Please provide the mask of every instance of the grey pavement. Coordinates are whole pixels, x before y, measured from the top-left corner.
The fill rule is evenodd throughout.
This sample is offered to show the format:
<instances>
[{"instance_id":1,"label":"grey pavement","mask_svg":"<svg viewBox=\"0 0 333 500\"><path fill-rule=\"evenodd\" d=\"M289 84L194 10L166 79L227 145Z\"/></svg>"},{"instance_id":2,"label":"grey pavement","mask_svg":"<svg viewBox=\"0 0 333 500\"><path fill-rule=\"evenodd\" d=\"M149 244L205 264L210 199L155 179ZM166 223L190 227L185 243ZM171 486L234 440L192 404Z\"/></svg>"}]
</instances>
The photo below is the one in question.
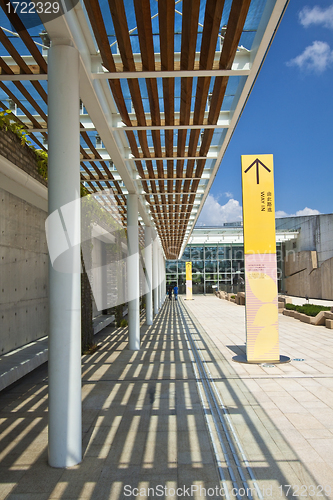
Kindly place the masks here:
<instances>
[{"instance_id":1,"label":"grey pavement","mask_svg":"<svg viewBox=\"0 0 333 500\"><path fill-rule=\"evenodd\" d=\"M47 368L45 364L0 393L0 499L42 500L49 499L196 498L221 498L220 493L227 493L226 498L280 498L300 496L304 498L333 498L329 490L333 488L333 340L332 331L320 326L309 325L279 314L281 354L303 360L270 367L234 363L231 357L244 351L245 335L244 307L210 296L194 296L194 301L166 302L151 327L141 326L142 348L137 353L127 350L127 328L119 329L109 326L96 336L100 349L92 355L82 357L83 436L84 458L82 463L66 469L52 469L47 464ZM209 390L215 386L218 410L208 406ZM205 380L199 363L212 378ZM245 496L245 485L251 490Z\"/></svg>"}]
</instances>

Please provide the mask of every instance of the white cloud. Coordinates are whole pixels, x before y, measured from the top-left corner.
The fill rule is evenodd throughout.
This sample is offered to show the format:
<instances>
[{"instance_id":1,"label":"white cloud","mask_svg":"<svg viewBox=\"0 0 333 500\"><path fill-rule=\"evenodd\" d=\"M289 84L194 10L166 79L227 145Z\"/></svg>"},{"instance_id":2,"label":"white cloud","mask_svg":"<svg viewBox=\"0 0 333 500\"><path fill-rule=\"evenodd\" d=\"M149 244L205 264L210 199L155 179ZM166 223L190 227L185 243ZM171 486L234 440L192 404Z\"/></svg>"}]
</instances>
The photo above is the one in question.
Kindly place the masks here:
<instances>
[{"instance_id":1,"label":"white cloud","mask_svg":"<svg viewBox=\"0 0 333 500\"><path fill-rule=\"evenodd\" d=\"M237 222L242 221L242 208L238 201L234 199L229 199L225 205L221 205L213 195L208 195L202 210L198 219L197 226L219 226L226 222ZM305 207L304 209L300 210L293 214L289 214L283 210L275 211L275 217L277 218L301 216L317 215L321 214L318 210Z\"/></svg>"},{"instance_id":2,"label":"white cloud","mask_svg":"<svg viewBox=\"0 0 333 500\"><path fill-rule=\"evenodd\" d=\"M310 46L306 47L303 53L286 63L289 66L298 66L302 70L313 71L317 73L321 73L327 69L327 67L331 65L333 61L333 54L328 43L320 41L314 41Z\"/></svg>"},{"instance_id":3,"label":"white cloud","mask_svg":"<svg viewBox=\"0 0 333 500\"><path fill-rule=\"evenodd\" d=\"M276 211L275 213L275 217L278 218L288 217L289 216L286 212L279 210L281 211Z\"/></svg>"},{"instance_id":4,"label":"white cloud","mask_svg":"<svg viewBox=\"0 0 333 500\"><path fill-rule=\"evenodd\" d=\"M296 216L301 216L314 215L318 215L321 213L317 210L306 207L302 210L300 210L296 212Z\"/></svg>"},{"instance_id":5,"label":"white cloud","mask_svg":"<svg viewBox=\"0 0 333 500\"><path fill-rule=\"evenodd\" d=\"M333 29L333 4L327 8L323 8L316 6L311 9L308 7L304 7L299 13L299 20L302 25L307 28L311 25L321 25L329 29Z\"/></svg>"},{"instance_id":6,"label":"white cloud","mask_svg":"<svg viewBox=\"0 0 333 500\"><path fill-rule=\"evenodd\" d=\"M198 219L198 225L221 225L225 222L236 222L242 220L242 208L237 200L230 198L225 205L221 205L213 195L208 195L202 210Z\"/></svg>"},{"instance_id":7,"label":"white cloud","mask_svg":"<svg viewBox=\"0 0 333 500\"><path fill-rule=\"evenodd\" d=\"M233 194L230 192L225 192L224 195L228 198L233 198Z\"/></svg>"},{"instance_id":8,"label":"white cloud","mask_svg":"<svg viewBox=\"0 0 333 500\"><path fill-rule=\"evenodd\" d=\"M301 216L316 215L320 215L318 214L322 213L317 210L306 207L304 209L300 210L299 210L294 214L287 214L286 212L282 211L276 211L275 213L275 217L277 218L290 217Z\"/></svg>"}]
</instances>

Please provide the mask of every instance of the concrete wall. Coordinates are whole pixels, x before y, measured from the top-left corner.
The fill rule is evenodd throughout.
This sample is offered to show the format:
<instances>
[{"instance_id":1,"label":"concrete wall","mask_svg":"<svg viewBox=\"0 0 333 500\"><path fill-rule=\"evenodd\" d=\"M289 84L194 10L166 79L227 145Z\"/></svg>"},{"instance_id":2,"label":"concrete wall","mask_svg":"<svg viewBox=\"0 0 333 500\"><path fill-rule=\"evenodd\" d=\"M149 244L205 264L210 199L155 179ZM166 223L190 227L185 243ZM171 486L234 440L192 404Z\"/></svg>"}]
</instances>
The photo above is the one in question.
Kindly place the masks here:
<instances>
[{"instance_id":1,"label":"concrete wall","mask_svg":"<svg viewBox=\"0 0 333 500\"><path fill-rule=\"evenodd\" d=\"M0 188L1 215L0 220L1 238L0 243L0 281L1 285L0 304L1 323L0 338L0 352L3 354L48 334L48 301L47 296L48 258L44 226L47 213L31 204Z\"/></svg>"},{"instance_id":2,"label":"concrete wall","mask_svg":"<svg viewBox=\"0 0 333 500\"><path fill-rule=\"evenodd\" d=\"M285 243L285 272L284 289L290 295L333 300L333 214L323 214L321 215L314 215L276 219L276 228L280 230L299 230L298 238Z\"/></svg>"},{"instance_id":3,"label":"concrete wall","mask_svg":"<svg viewBox=\"0 0 333 500\"><path fill-rule=\"evenodd\" d=\"M297 296L333 300L333 257L323 262L319 267L317 263L317 252L313 251L303 251L301 252L288 253L286 256L285 265L286 280L285 278L285 288L288 294Z\"/></svg>"},{"instance_id":4,"label":"concrete wall","mask_svg":"<svg viewBox=\"0 0 333 500\"><path fill-rule=\"evenodd\" d=\"M318 267L325 261L333 257L333 214L324 214L320 215L315 215L296 217L292 217L276 219L276 228L282 230L299 230L299 235L296 241L285 242L286 251L293 250L296 252L309 251L316 251L317 253Z\"/></svg>"},{"instance_id":5,"label":"concrete wall","mask_svg":"<svg viewBox=\"0 0 333 500\"><path fill-rule=\"evenodd\" d=\"M47 216L47 192L46 181L38 173L35 155L27 146L22 147L18 138L13 134L6 134L0 130L0 235L0 316L1 320L0 337L0 355L47 335L48 331L48 292L47 288L48 274L48 258L44 224Z\"/></svg>"}]
</instances>

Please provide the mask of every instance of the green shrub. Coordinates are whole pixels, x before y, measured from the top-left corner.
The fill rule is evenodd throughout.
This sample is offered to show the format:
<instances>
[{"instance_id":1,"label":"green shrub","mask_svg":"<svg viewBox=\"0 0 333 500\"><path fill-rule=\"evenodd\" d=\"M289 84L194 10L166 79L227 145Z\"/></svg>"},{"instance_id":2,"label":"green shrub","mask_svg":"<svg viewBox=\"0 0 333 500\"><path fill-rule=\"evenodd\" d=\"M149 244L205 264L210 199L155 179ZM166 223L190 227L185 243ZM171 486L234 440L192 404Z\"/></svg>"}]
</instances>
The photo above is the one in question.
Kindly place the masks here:
<instances>
[{"instance_id":1,"label":"green shrub","mask_svg":"<svg viewBox=\"0 0 333 500\"><path fill-rule=\"evenodd\" d=\"M301 306L296 306L296 310L301 313L305 314L309 316L316 316L319 312L324 311L329 311L330 307L323 306L311 304L305 304Z\"/></svg>"},{"instance_id":2,"label":"green shrub","mask_svg":"<svg viewBox=\"0 0 333 500\"><path fill-rule=\"evenodd\" d=\"M301 306L287 303L285 307L289 310L296 310L296 311L313 317L317 315L319 312L324 311L329 311L330 307L323 306L312 304L304 304Z\"/></svg>"},{"instance_id":3,"label":"green shrub","mask_svg":"<svg viewBox=\"0 0 333 500\"><path fill-rule=\"evenodd\" d=\"M122 319L120 323L120 327L127 327L128 325L128 321L126 319Z\"/></svg>"},{"instance_id":4,"label":"green shrub","mask_svg":"<svg viewBox=\"0 0 333 500\"><path fill-rule=\"evenodd\" d=\"M231 295L230 299L231 297L231 299L235 299L236 296L235 295Z\"/></svg>"}]
</instances>

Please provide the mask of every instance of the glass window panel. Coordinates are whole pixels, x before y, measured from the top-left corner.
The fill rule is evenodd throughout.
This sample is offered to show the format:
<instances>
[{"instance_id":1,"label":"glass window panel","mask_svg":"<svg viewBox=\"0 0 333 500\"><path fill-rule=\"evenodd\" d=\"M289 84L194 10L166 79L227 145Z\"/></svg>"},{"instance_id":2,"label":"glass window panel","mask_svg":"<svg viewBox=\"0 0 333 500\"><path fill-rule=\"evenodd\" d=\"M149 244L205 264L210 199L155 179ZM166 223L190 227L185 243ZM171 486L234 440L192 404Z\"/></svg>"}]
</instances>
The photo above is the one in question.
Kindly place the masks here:
<instances>
[{"instance_id":1,"label":"glass window panel","mask_svg":"<svg viewBox=\"0 0 333 500\"><path fill-rule=\"evenodd\" d=\"M244 262L242 261L232 261L232 267L234 271L238 271L243 273L244 271Z\"/></svg>"},{"instance_id":2,"label":"glass window panel","mask_svg":"<svg viewBox=\"0 0 333 500\"><path fill-rule=\"evenodd\" d=\"M232 259L235 260L244 260L244 251L243 247L238 247L234 246L236 247L232 247Z\"/></svg>"},{"instance_id":3,"label":"glass window panel","mask_svg":"<svg viewBox=\"0 0 333 500\"><path fill-rule=\"evenodd\" d=\"M190 248L191 247L187 246L184 251L182 256L181 260L184 261L190 260Z\"/></svg>"},{"instance_id":4,"label":"glass window panel","mask_svg":"<svg viewBox=\"0 0 333 500\"><path fill-rule=\"evenodd\" d=\"M166 273L177 273L177 261L167 261L166 264Z\"/></svg>"},{"instance_id":5,"label":"glass window panel","mask_svg":"<svg viewBox=\"0 0 333 500\"><path fill-rule=\"evenodd\" d=\"M192 274L196 272L197 271L203 271L204 267L204 261L202 260L198 260L200 261L192 261Z\"/></svg>"},{"instance_id":6,"label":"glass window panel","mask_svg":"<svg viewBox=\"0 0 333 500\"><path fill-rule=\"evenodd\" d=\"M219 246L218 249L218 258L219 260L230 259L231 255L231 247L229 246Z\"/></svg>"},{"instance_id":7,"label":"glass window panel","mask_svg":"<svg viewBox=\"0 0 333 500\"><path fill-rule=\"evenodd\" d=\"M178 261L178 273L185 273L186 269L185 271L185 261L180 261L182 260Z\"/></svg>"},{"instance_id":8,"label":"glass window panel","mask_svg":"<svg viewBox=\"0 0 333 500\"><path fill-rule=\"evenodd\" d=\"M204 292L204 285L203 281L199 283L196 283L192 282L192 290L193 294L203 294Z\"/></svg>"},{"instance_id":9,"label":"glass window panel","mask_svg":"<svg viewBox=\"0 0 333 500\"><path fill-rule=\"evenodd\" d=\"M191 250L191 259L192 261L203 260L204 258L204 251L203 247L192 247Z\"/></svg>"},{"instance_id":10,"label":"glass window panel","mask_svg":"<svg viewBox=\"0 0 333 500\"><path fill-rule=\"evenodd\" d=\"M185 286L186 284L186 279L185 275L182 275L178 276L178 286L183 285Z\"/></svg>"},{"instance_id":11,"label":"glass window panel","mask_svg":"<svg viewBox=\"0 0 333 500\"><path fill-rule=\"evenodd\" d=\"M214 293L217 289L217 281L206 281L205 287L206 291L206 293Z\"/></svg>"},{"instance_id":12,"label":"glass window panel","mask_svg":"<svg viewBox=\"0 0 333 500\"><path fill-rule=\"evenodd\" d=\"M203 283L204 281L204 277L202 273L197 273L192 275L192 284L195 283Z\"/></svg>"},{"instance_id":13,"label":"glass window panel","mask_svg":"<svg viewBox=\"0 0 333 500\"><path fill-rule=\"evenodd\" d=\"M231 281L231 274L229 273L220 273L219 275L219 279L220 283L226 282L224 283L230 283Z\"/></svg>"},{"instance_id":14,"label":"glass window panel","mask_svg":"<svg viewBox=\"0 0 333 500\"><path fill-rule=\"evenodd\" d=\"M230 272L231 270L231 261L229 260L223 260L219 262L219 271L226 272Z\"/></svg>"},{"instance_id":15,"label":"glass window panel","mask_svg":"<svg viewBox=\"0 0 333 500\"><path fill-rule=\"evenodd\" d=\"M166 274L166 279L169 280L175 280L177 279L177 275L175 274Z\"/></svg>"},{"instance_id":16,"label":"glass window panel","mask_svg":"<svg viewBox=\"0 0 333 500\"><path fill-rule=\"evenodd\" d=\"M215 280L217 283L217 275L218 277L217 273L205 273L205 280L207 281L211 280Z\"/></svg>"},{"instance_id":17,"label":"glass window panel","mask_svg":"<svg viewBox=\"0 0 333 500\"><path fill-rule=\"evenodd\" d=\"M205 264L205 268L206 272L212 272L216 273L217 271L217 262L216 260L208 261L206 259Z\"/></svg>"},{"instance_id":18,"label":"glass window panel","mask_svg":"<svg viewBox=\"0 0 333 500\"><path fill-rule=\"evenodd\" d=\"M213 247L205 247L205 260L216 260L217 258L217 246Z\"/></svg>"}]
</instances>

